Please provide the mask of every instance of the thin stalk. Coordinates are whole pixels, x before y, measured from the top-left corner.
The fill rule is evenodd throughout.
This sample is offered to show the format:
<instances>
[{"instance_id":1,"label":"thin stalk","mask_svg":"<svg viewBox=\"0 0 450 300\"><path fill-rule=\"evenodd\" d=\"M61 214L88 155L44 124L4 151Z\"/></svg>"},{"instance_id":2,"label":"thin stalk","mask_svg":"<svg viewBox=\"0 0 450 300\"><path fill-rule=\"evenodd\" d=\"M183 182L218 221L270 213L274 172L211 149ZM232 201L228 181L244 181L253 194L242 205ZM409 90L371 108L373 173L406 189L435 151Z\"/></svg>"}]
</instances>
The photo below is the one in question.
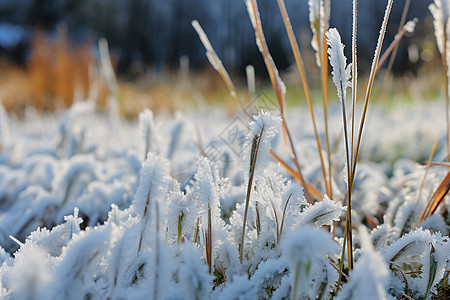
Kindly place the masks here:
<instances>
[{"instance_id":1,"label":"thin stalk","mask_svg":"<svg viewBox=\"0 0 450 300\"><path fill-rule=\"evenodd\" d=\"M347 281L349 278L346 274L341 271L332 260L329 256L328 258L328 261L331 266L341 275L346 278Z\"/></svg>"},{"instance_id":2,"label":"thin stalk","mask_svg":"<svg viewBox=\"0 0 450 300\"><path fill-rule=\"evenodd\" d=\"M199 231L199 224L200 218L197 218L197 219L194 235L194 243L197 243Z\"/></svg>"},{"instance_id":3,"label":"thin stalk","mask_svg":"<svg viewBox=\"0 0 450 300\"><path fill-rule=\"evenodd\" d=\"M278 220L278 217L275 206L274 206L273 202L271 202L273 211L274 213L276 224L276 232L277 244L279 243L280 239L280 224Z\"/></svg>"},{"instance_id":4,"label":"thin stalk","mask_svg":"<svg viewBox=\"0 0 450 300\"><path fill-rule=\"evenodd\" d=\"M391 55L391 59L394 54L393 51L398 48L398 46L401 40L407 31L407 30L404 26L403 29L399 31L394 38L394 39L386 50L381 57L379 61L379 63L377 67L376 74L378 74L378 73L381 68L385 63L388 57ZM413 22L416 23L418 19L414 19Z\"/></svg>"},{"instance_id":5,"label":"thin stalk","mask_svg":"<svg viewBox=\"0 0 450 300\"><path fill-rule=\"evenodd\" d=\"M289 39L291 47L300 76L308 106L312 121L315 137L317 144L319 157L321 162L322 171L324 178L326 190L328 195L331 195L331 183L328 183L331 177L327 178L324 161L322 154L322 148L316 124L314 112L312 104L311 95L307 78L304 68L304 65L297 41L291 25L290 21L285 5L284 0L278 0L279 7ZM326 54L325 57L326 60Z\"/></svg>"},{"instance_id":6,"label":"thin stalk","mask_svg":"<svg viewBox=\"0 0 450 300\"><path fill-rule=\"evenodd\" d=\"M353 162L354 158L354 146L355 124L355 115L357 96L357 0L353 0L353 14L352 37L352 103L351 126L351 152L350 161ZM350 178L352 177L351 173L347 174Z\"/></svg>"},{"instance_id":7,"label":"thin stalk","mask_svg":"<svg viewBox=\"0 0 450 300\"><path fill-rule=\"evenodd\" d=\"M295 271L294 282L294 286L292 295L292 299L295 300L297 299L298 280L300 273L300 263L297 263Z\"/></svg>"},{"instance_id":8,"label":"thin stalk","mask_svg":"<svg viewBox=\"0 0 450 300\"><path fill-rule=\"evenodd\" d=\"M424 175L424 176L422 179L420 187L418 193L416 201L416 203L419 201L422 191L427 175L432 162L437 144L438 140L438 138L436 138L433 145L429 158Z\"/></svg>"},{"instance_id":9,"label":"thin stalk","mask_svg":"<svg viewBox=\"0 0 450 300\"><path fill-rule=\"evenodd\" d=\"M360 123L355 153L352 164L352 168L351 177L349 180L351 183L351 189L353 186L357 162L361 143L363 128L364 126L368 108L369 100L373 85L377 67L385 34L388 21L391 10L393 4L393 0L389 0L386 9L380 33L377 44L369 78L369 83L367 87L365 97L363 111Z\"/></svg>"},{"instance_id":10,"label":"thin stalk","mask_svg":"<svg viewBox=\"0 0 450 300\"><path fill-rule=\"evenodd\" d=\"M433 214L437 209L440 204L444 201L445 197L448 193L450 190L450 170L449 172L444 179L443 179L438 187L429 200L425 209L418 223L418 225L429 216Z\"/></svg>"},{"instance_id":11,"label":"thin stalk","mask_svg":"<svg viewBox=\"0 0 450 300\"><path fill-rule=\"evenodd\" d=\"M300 182L301 182L301 180L297 172L284 161L274 152L271 149L270 153L275 159L277 161L284 167L293 178ZM308 189L313 196L316 197L316 200L319 201L321 200L322 196L321 192L313 186L307 181L305 181L305 183L308 188Z\"/></svg>"},{"instance_id":12,"label":"thin stalk","mask_svg":"<svg viewBox=\"0 0 450 300\"><path fill-rule=\"evenodd\" d=\"M280 239L281 239L282 234L283 230L284 223L286 212L287 207L290 199L291 199L292 194L290 194L287 200L283 210L282 220L281 223L279 235ZM278 240L278 244L280 241L280 240Z\"/></svg>"},{"instance_id":13,"label":"thin stalk","mask_svg":"<svg viewBox=\"0 0 450 300\"><path fill-rule=\"evenodd\" d=\"M393 50L397 48L401 40L404 36L408 30L407 29L406 27L403 27L403 29L397 33L394 39L385 51L379 60L379 62L377 68L375 72L375 76L378 74L381 68L385 63L393 51ZM418 20L417 17L411 21L417 24ZM379 88L381 91L384 84L383 82L382 82ZM364 88L364 90L366 90L369 83L367 81L366 84ZM359 98L363 97L360 94ZM379 92L378 95L380 94Z\"/></svg>"},{"instance_id":14,"label":"thin stalk","mask_svg":"<svg viewBox=\"0 0 450 300\"><path fill-rule=\"evenodd\" d=\"M450 125L449 104L450 100L449 89L449 78L448 74L449 68L448 69L447 48L447 26L444 26L443 31L444 29L443 36L443 45L444 49L442 55L442 61L444 68L444 80L445 92L446 106L445 104L446 110L446 123L447 143L447 161L450 162Z\"/></svg>"},{"instance_id":15,"label":"thin stalk","mask_svg":"<svg viewBox=\"0 0 450 300\"><path fill-rule=\"evenodd\" d=\"M208 222L207 231L205 239L206 243L206 256L207 262L209 269L209 273L212 274L212 232L211 213L211 208L209 204L208 205Z\"/></svg>"},{"instance_id":16,"label":"thin stalk","mask_svg":"<svg viewBox=\"0 0 450 300\"><path fill-rule=\"evenodd\" d=\"M240 254L240 261L242 264L243 258L244 249L245 233L249 204L253 181L255 171L255 167L257 162L257 156L258 154L261 137L264 129L264 124L259 135L254 153L254 158L251 158L251 162L253 159L253 162L250 167L250 176L247 188L247 193L245 207L243 225L241 238L240 249L239 248ZM252 154L253 150L252 152L251 150L251 156Z\"/></svg>"},{"instance_id":17,"label":"thin stalk","mask_svg":"<svg viewBox=\"0 0 450 300\"><path fill-rule=\"evenodd\" d=\"M339 276L336 291L335 295L339 291L341 284L342 278L342 274L344 274L343 269L344 271L344 264L345 252L347 241L347 236L346 232L347 232L348 223L346 222L345 221L344 235L343 244L342 245L343 249L341 253L341 258L339 266L339 271L340 269Z\"/></svg>"},{"instance_id":18,"label":"thin stalk","mask_svg":"<svg viewBox=\"0 0 450 300\"><path fill-rule=\"evenodd\" d=\"M450 167L450 163L448 162L430 162L430 166L437 166L446 167ZM429 163L425 162L420 162L419 164L423 165L427 165Z\"/></svg>"},{"instance_id":19,"label":"thin stalk","mask_svg":"<svg viewBox=\"0 0 450 300\"><path fill-rule=\"evenodd\" d=\"M287 130L286 130L289 141L289 142L291 146L291 151L288 151L292 161L293 161L295 165L297 170L297 174L299 175L300 181L304 189L304 193L307 200L309 204L314 204L314 200L311 195L309 190L308 185L302 174L299 163L298 162L296 153L292 138L289 130ZM286 129L287 129L286 121L284 120L283 124L285 124Z\"/></svg>"},{"instance_id":20,"label":"thin stalk","mask_svg":"<svg viewBox=\"0 0 450 300\"><path fill-rule=\"evenodd\" d=\"M157 201L156 200L154 204L155 206L155 220L156 224L155 247L155 271L156 269L154 280L154 292L153 297L154 299L158 299L159 275L158 269L160 264L160 249L159 240L160 236L159 227L159 205Z\"/></svg>"},{"instance_id":21,"label":"thin stalk","mask_svg":"<svg viewBox=\"0 0 450 300\"><path fill-rule=\"evenodd\" d=\"M341 99L342 116L345 147L346 153L347 175L348 199L347 211L345 227L343 249L342 247L340 270L337 289L339 289L340 283L342 278L341 271L343 274L343 268L344 254L347 246L348 267L350 271L353 267L353 263L352 240L352 230L351 207L351 198L352 192L350 180L349 181L351 171L350 160L349 142L347 126L347 117L345 103L345 99ZM341 91L341 95L344 95L345 91ZM344 88L346 86L341 86Z\"/></svg>"},{"instance_id":22,"label":"thin stalk","mask_svg":"<svg viewBox=\"0 0 450 300\"><path fill-rule=\"evenodd\" d=\"M347 238L348 246L347 250L348 254L348 260L349 270L353 269L353 264L352 241L352 228L351 209L351 205L352 187L350 182L348 179L350 176L350 157L348 141L347 124L347 119L345 106L345 102L341 100L342 106L342 113L344 129L344 135L346 152L347 164L347 176L348 198L346 229L345 233L348 237Z\"/></svg>"},{"instance_id":23,"label":"thin stalk","mask_svg":"<svg viewBox=\"0 0 450 300\"><path fill-rule=\"evenodd\" d=\"M327 50L326 33L328 29L328 23L325 21L328 20L328 13L329 0L324 0L324 24L320 28L324 31L320 33L322 41L321 45L323 46L319 47L321 58L321 75L323 95L324 122L325 128L326 147L327 151L328 169L328 180L325 181L327 193L330 199L334 198L332 197L331 177L331 155L329 135L328 118L328 71Z\"/></svg>"},{"instance_id":24,"label":"thin stalk","mask_svg":"<svg viewBox=\"0 0 450 300\"><path fill-rule=\"evenodd\" d=\"M268 47L264 37L260 18L256 0L247 0L247 5L250 13L250 17L254 28L257 42L259 49L262 54L271 82L279 103L282 122L283 136L286 148L291 158L295 165L304 190L305 195L309 203L314 203L305 181L303 177L296 153L292 138L287 125L285 113L285 87L280 77L277 69L268 49Z\"/></svg>"},{"instance_id":25,"label":"thin stalk","mask_svg":"<svg viewBox=\"0 0 450 300\"><path fill-rule=\"evenodd\" d=\"M150 194L152 186L152 184L149 189L146 201L146 203L143 214L143 219L146 220L146 216L148 212L148 208L150 203ZM142 230L140 237L137 254L139 254L141 250L143 239L145 228L145 222L143 227Z\"/></svg>"},{"instance_id":26,"label":"thin stalk","mask_svg":"<svg viewBox=\"0 0 450 300\"><path fill-rule=\"evenodd\" d=\"M398 49L398 43L397 43L394 48L385 73L381 85L380 90L382 86L383 86L391 72L396 56ZM400 21L398 31L399 35L402 30L403 26L405 25L406 21L407 14L410 6L411 0L406 0L404 6L401 19Z\"/></svg>"},{"instance_id":27,"label":"thin stalk","mask_svg":"<svg viewBox=\"0 0 450 300\"><path fill-rule=\"evenodd\" d=\"M260 216L259 210L258 201L255 201L256 217L256 222L257 236L259 239L261 229Z\"/></svg>"},{"instance_id":28,"label":"thin stalk","mask_svg":"<svg viewBox=\"0 0 450 300\"><path fill-rule=\"evenodd\" d=\"M217 55L210 42L207 36L198 22L198 21L194 20L191 24L192 24L205 48L207 57L210 63L219 74L225 83L231 95L245 112L245 106L238 96L236 89L228 73L224 67L221 61Z\"/></svg>"}]
</instances>

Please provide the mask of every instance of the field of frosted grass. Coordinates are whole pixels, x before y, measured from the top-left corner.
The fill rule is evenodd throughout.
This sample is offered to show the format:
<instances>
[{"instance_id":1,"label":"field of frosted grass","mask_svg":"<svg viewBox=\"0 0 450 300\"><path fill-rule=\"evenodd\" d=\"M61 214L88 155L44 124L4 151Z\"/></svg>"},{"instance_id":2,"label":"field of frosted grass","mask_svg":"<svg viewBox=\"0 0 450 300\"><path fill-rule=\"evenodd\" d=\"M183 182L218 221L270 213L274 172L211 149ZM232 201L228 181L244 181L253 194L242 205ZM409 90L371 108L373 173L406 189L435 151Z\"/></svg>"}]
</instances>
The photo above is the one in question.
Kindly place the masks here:
<instances>
[{"instance_id":1,"label":"field of frosted grass","mask_svg":"<svg viewBox=\"0 0 450 300\"><path fill-rule=\"evenodd\" d=\"M261 93L239 112L229 116L215 107L155 116L151 110L142 111L137 122L122 119L111 100L108 112L98 112L95 101L75 102L68 110L47 116L27 107L22 120L0 109L0 299L353 299L447 299L449 294L450 252L449 232L450 216L448 157L449 97L447 88L445 101L414 101L408 104L397 103L391 108L368 105L375 76L383 60L381 50L393 0L388 0L363 103L357 107L357 57L356 53L357 1L353 0L352 64L347 64L339 31L328 28L330 1L309 1L313 48L322 77L324 98L333 101L320 108L290 107L286 112L285 99L286 89L266 45L256 0L246 0L249 16L255 31L256 42L264 59L277 100L273 106L261 105L270 98ZM430 6L439 50L446 71L447 33L450 6L447 0L436 0ZM236 89L199 23L193 20L193 25L205 47L208 59L223 79L233 98L240 102ZM308 104L311 100L301 58L283 0L278 0ZM114 101L118 95L106 42L100 40L101 68ZM417 19L402 24L392 46L406 33L413 33ZM335 101L325 87L329 76L327 58L339 101ZM311 122L315 115L325 116L323 122ZM360 125L354 132L353 119ZM445 82L449 82L447 73L443 71Z\"/></svg>"},{"instance_id":2,"label":"field of frosted grass","mask_svg":"<svg viewBox=\"0 0 450 300\"><path fill-rule=\"evenodd\" d=\"M294 285L300 298L330 298L336 289L345 215L344 150L338 147L333 155L333 201L325 196L313 205L308 204L299 185L269 154L270 148L287 160L280 132L280 120L276 112L256 113L251 124L243 114L228 115L214 108L155 117L151 111L141 112L138 122L130 122L113 115L97 112L91 102L80 102L58 115L43 115L29 108L23 120L1 113L0 215L0 295L1 299L142 299L204 299L216 297L223 299L290 299ZM450 250L448 240L450 200L446 199L435 214L416 226L428 200L447 173L447 167L431 166L419 198L417 194L426 168L416 162L428 159L434 139L439 138L435 161L444 159L445 134L440 117L443 102L418 102L389 109L373 107L366 130L361 160L358 165L353 196L353 214L355 264L348 283L345 279L335 299L377 299L399 297L403 294L429 298L445 286L448 275ZM295 147L307 180L321 190L323 184L310 120L304 107L289 111ZM265 130L261 139L247 221L243 262L238 257L249 171L250 147L255 134L264 124ZM335 139L341 134L339 109L332 109L330 114L331 134ZM236 123L242 137L237 145L233 134Z\"/></svg>"}]
</instances>

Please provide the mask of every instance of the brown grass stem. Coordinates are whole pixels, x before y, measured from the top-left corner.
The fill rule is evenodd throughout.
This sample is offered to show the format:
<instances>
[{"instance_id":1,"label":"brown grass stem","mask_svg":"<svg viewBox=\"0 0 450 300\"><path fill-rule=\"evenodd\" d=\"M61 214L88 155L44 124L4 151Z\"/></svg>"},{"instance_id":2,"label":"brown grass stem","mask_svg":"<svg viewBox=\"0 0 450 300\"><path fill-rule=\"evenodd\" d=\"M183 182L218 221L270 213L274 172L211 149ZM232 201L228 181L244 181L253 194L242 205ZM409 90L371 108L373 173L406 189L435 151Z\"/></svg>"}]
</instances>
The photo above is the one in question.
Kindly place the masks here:
<instances>
[{"instance_id":1,"label":"brown grass stem","mask_svg":"<svg viewBox=\"0 0 450 300\"><path fill-rule=\"evenodd\" d=\"M395 60L398 49L398 43L397 42L392 51L392 55L391 56L384 75L380 88L383 86L390 74ZM404 35L405 29L403 28L406 22L406 19L408 11L410 6L411 0L406 0L404 5L401 19L399 25L398 32L398 36L402 31Z\"/></svg>"},{"instance_id":2,"label":"brown grass stem","mask_svg":"<svg viewBox=\"0 0 450 300\"><path fill-rule=\"evenodd\" d=\"M438 207L444 200L450 189L450 171L449 171L436 190L430 198L418 223L418 226L424 220L431 215L434 214Z\"/></svg>"},{"instance_id":3,"label":"brown grass stem","mask_svg":"<svg viewBox=\"0 0 450 300\"><path fill-rule=\"evenodd\" d=\"M284 207L283 212L281 224L279 234L279 239L277 241L279 244L282 235L284 223L285 218L286 214L286 210L290 199L291 199L292 194L290 194L288 198Z\"/></svg>"},{"instance_id":4,"label":"brown grass stem","mask_svg":"<svg viewBox=\"0 0 450 300\"><path fill-rule=\"evenodd\" d=\"M328 259L328 261L331 266L343 277L347 280L349 279L349 277L339 269L336 265L329 256Z\"/></svg>"},{"instance_id":5,"label":"brown grass stem","mask_svg":"<svg viewBox=\"0 0 450 300\"><path fill-rule=\"evenodd\" d=\"M256 0L247 0L248 8L251 13L250 14L251 20L254 27L257 43L266 65L272 85L277 97L280 107L280 111L282 120L283 136L286 148L292 161L293 161L296 167L301 183L304 188L304 192L308 202L313 203L314 201L312 198L302 174L291 135L287 125L285 114L285 105L284 101L285 91L285 86L280 77L277 69L269 52L267 44L264 37L258 8Z\"/></svg>"},{"instance_id":6,"label":"brown grass stem","mask_svg":"<svg viewBox=\"0 0 450 300\"><path fill-rule=\"evenodd\" d=\"M331 198L331 190L330 175L327 179L327 174L325 168L324 160L322 154L322 148L316 124L314 112L312 104L311 95L308 83L300 50L294 33L292 27L285 5L284 0L278 0L279 7L289 39L291 47L303 87L310 114L312 120L315 137L318 149L318 152L321 163L322 171L324 178L325 185L327 193ZM327 149L327 150L329 154L329 149ZM330 169L330 164L328 166ZM326 60L326 54L325 57Z\"/></svg>"},{"instance_id":7,"label":"brown grass stem","mask_svg":"<svg viewBox=\"0 0 450 300\"><path fill-rule=\"evenodd\" d=\"M321 76L323 95L323 102L325 134L325 138L327 154L328 170L328 180L325 178L326 191L330 199L333 199L331 181L332 176L331 171L331 154L329 133L328 118L328 65L327 52L328 46L326 40L326 33L329 26L328 22L329 18L329 13L328 9L330 0L324 0L324 24L320 27L322 31L320 34L321 36L321 42L322 46L320 56L321 54Z\"/></svg>"},{"instance_id":8,"label":"brown grass stem","mask_svg":"<svg viewBox=\"0 0 450 300\"><path fill-rule=\"evenodd\" d=\"M427 175L432 162L437 144L438 140L438 138L436 138L433 145L428 161L423 178L422 179L420 187L418 193L416 201L416 203L419 201Z\"/></svg>"},{"instance_id":9,"label":"brown grass stem","mask_svg":"<svg viewBox=\"0 0 450 300\"><path fill-rule=\"evenodd\" d=\"M437 166L446 167L450 167L450 163L448 162L429 162L430 166ZM427 165L429 163L427 162L419 162L419 164L423 165Z\"/></svg>"},{"instance_id":10,"label":"brown grass stem","mask_svg":"<svg viewBox=\"0 0 450 300\"><path fill-rule=\"evenodd\" d=\"M301 182L301 180L297 172L284 161L274 152L271 149L270 153L275 159L277 161L286 169L291 176L299 182ZM314 196L316 201L321 201L322 197L322 195L320 191L313 186L307 181L305 181L305 183L308 188L308 189L312 196Z\"/></svg>"},{"instance_id":11,"label":"brown grass stem","mask_svg":"<svg viewBox=\"0 0 450 300\"><path fill-rule=\"evenodd\" d=\"M446 122L447 148L447 161L450 162L450 117L449 112L450 104L449 106L450 101L449 88L449 78L448 74L449 70L448 66L447 49L447 26L443 26L443 45L444 49L442 55L442 62L444 69L444 79L445 95L446 105L445 103L446 110L445 114Z\"/></svg>"},{"instance_id":12,"label":"brown grass stem","mask_svg":"<svg viewBox=\"0 0 450 300\"><path fill-rule=\"evenodd\" d=\"M245 112L245 105L238 96L236 89L228 73L217 55L208 38L204 31L197 20L192 21L192 25L196 31L207 52L206 53L208 59L210 63L219 74L223 80L229 90L231 95Z\"/></svg>"},{"instance_id":13,"label":"brown grass stem","mask_svg":"<svg viewBox=\"0 0 450 300\"><path fill-rule=\"evenodd\" d=\"M348 254L348 260L349 270L353 269L353 263L352 240L352 225L351 210L351 206L352 186L349 179L350 177L350 173L351 169L350 164L350 156L348 140L347 119L346 110L344 101L341 101L342 105L342 116L343 120L345 147L346 151L347 167L347 176L348 198L346 224L347 224L345 233L347 236L347 240L348 246L347 250Z\"/></svg>"}]
</instances>

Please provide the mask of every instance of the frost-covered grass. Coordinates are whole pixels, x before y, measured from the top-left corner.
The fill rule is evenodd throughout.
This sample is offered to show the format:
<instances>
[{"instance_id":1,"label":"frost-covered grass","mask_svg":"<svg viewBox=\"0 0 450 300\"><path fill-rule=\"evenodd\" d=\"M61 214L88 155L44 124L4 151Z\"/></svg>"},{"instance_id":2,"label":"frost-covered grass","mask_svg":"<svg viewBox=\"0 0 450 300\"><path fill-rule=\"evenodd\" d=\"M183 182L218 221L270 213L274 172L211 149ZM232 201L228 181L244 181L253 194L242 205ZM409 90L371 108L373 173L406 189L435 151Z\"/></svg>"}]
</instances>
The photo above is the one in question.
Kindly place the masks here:
<instances>
[{"instance_id":1,"label":"frost-covered grass","mask_svg":"<svg viewBox=\"0 0 450 300\"><path fill-rule=\"evenodd\" d=\"M77 103L58 117L41 115L29 109L23 121L2 113L0 229L0 279L2 299L84 299L206 299L210 298L237 299L330 298L336 291L345 217L343 202L346 191L344 176L344 149L340 146L334 155L333 201L325 196L313 205L307 202L299 185L269 154L270 149L280 152L284 148L279 117L274 113L259 114L250 126L240 155L236 155L219 136L233 118L213 109L206 115L202 111L180 112L173 116L154 117L150 111L143 112L136 123L98 113L90 103ZM450 202L447 198L437 212L416 227L427 201L447 172L445 167L431 167L419 199L417 193L426 168L415 161L428 156L435 135L445 136L440 121L429 117L440 114L442 103L420 103L391 110L374 109L370 117L362 160L358 166L353 194L354 251L355 263L348 280L343 280L337 299L380 299L405 294L415 298L436 294L445 286L449 268L449 246L448 239ZM296 132L294 141L307 181L318 187L323 185L314 139L305 110L290 110L297 117L290 127ZM251 152L254 136L260 133L264 127L255 164L253 186L249 201L242 264L239 257ZM206 145L200 150L195 135L200 135L203 142L215 141L220 157L214 157ZM340 113L332 108L330 124L340 124ZM439 143L436 158L444 156L444 140ZM330 132L339 135L340 127ZM413 142L416 151L409 150Z\"/></svg>"},{"instance_id":2,"label":"frost-covered grass","mask_svg":"<svg viewBox=\"0 0 450 300\"><path fill-rule=\"evenodd\" d=\"M329 1L310 1L313 43L323 82L324 102L322 108L313 107L300 53L282 0L278 1L305 91L309 112L301 107L287 109L285 103L286 90L265 41L256 0L246 0L258 46L264 58L278 104L276 110L258 111L253 110L264 95L255 98L250 109L241 101L230 78L198 22L193 24L206 48L208 58L244 111L237 116L230 116L214 108L155 116L151 110L142 111L137 122L127 121L117 114L117 87L109 61L106 44L102 42L102 68L112 94L109 113L99 113L93 99L75 103L71 108L56 115L42 115L29 107L22 121L0 109L0 299L389 299L440 299L449 295L450 249L450 201L448 196L450 175L446 161L449 129L442 125L448 110L448 88L446 103L414 101L408 105L398 104L389 110L382 107L368 107L373 81L382 61L381 48L392 1L388 2L362 107L356 107L356 4L354 0L352 64L347 65L338 30L328 29ZM327 86L328 52L340 105L329 105ZM436 0L431 9L436 19L448 19L448 14L438 14L448 2ZM436 22L436 35L446 34L441 22ZM324 115L324 122L316 122L315 114ZM347 95L347 88L352 88L351 105ZM431 157L426 167L418 163Z\"/></svg>"}]
</instances>

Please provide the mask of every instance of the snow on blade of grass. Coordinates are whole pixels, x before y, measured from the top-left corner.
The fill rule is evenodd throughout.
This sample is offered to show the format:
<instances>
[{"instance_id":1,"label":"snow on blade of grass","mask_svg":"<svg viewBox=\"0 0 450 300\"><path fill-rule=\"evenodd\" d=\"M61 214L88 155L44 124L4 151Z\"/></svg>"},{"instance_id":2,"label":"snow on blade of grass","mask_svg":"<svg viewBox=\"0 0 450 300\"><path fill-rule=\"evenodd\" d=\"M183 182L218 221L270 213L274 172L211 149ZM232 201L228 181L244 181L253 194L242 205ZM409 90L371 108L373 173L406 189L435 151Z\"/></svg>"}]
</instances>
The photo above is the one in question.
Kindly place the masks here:
<instances>
[{"instance_id":1,"label":"snow on blade of grass","mask_svg":"<svg viewBox=\"0 0 450 300\"><path fill-rule=\"evenodd\" d=\"M328 50L328 52L330 59L330 63L333 69L332 73L333 77L333 81L337 89L338 97L342 102L346 103L346 91L348 87L351 87L351 72L352 68L351 64L346 65L346 58L344 55L344 46L341 42L341 38L339 33L337 29L331 28L326 34L327 38L327 42L330 47Z\"/></svg>"},{"instance_id":2,"label":"snow on blade of grass","mask_svg":"<svg viewBox=\"0 0 450 300\"><path fill-rule=\"evenodd\" d=\"M438 48L440 53L443 54L444 52L445 34L444 34L447 30L448 22L450 14L450 6L447 0L434 0L434 3L430 4L429 9L433 16L433 21Z\"/></svg>"},{"instance_id":3,"label":"snow on blade of grass","mask_svg":"<svg viewBox=\"0 0 450 300\"><path fill-rule=\"evenodd\" d=\"M139 130L143 144L143 153L144 161L147 157L148 152L159 152L157 147L161 144L158 142L157 130L154 121L153 112L147 109L139 114Z\"/></svg>"},{"instance_id":4,"label":"snow on blade of grass","mask_svg":"<svg viewBox=\"0 0 450 300\"><path fill-rule=\"evenodd\" d=\"M327 254L335 254L338 249L337 243L334 242L329 234L321 230L317 230L309 226L298 228L288 236L282 245L285 258L290 262L291 290L292 299L302 299L315 297L316 293L310 288L314 273L318 271L327 259Z\"/></svg>"},{"instance_id":5,"label":"snow on blade of grass","mask_svg":"<svg viewBox=\"0 0 450 300\"><path fill-rule=\"evenodd\" d=\"M183 246L184 264L180 271L180 287L182 291L183 296L188 300L204 299L208 298L208 296L212 288L212 276L208 273L208 269L202 261L201 263L199 252L196 246L190 243L187 243Z\"/></svg>"},{"instance_id":6,"label":"snow on blade of grass","mask_svg":"<svg viewBox=\"0 0 450 300\"><path fill-rule=\"evenodd\" d=\"M324 225L332 225L332 222L339 220L345 208L338 202L330 200L326 195L322 201L308 207L305 211L301 213L300 218L300 224L304 226L309 225L313 225L318 228Z\"/></svg>"},{"instance_id":7,"label":"snow on blade of grass","mask_svg":"<svg viewBox=\"0 0 450 300\"><path fill-rule=\"evenodd\" d=\"M243 145L243 165L251 168L252 164L255 163L255 174L259 173L267 164L271 157L270 151L272 147L272 143L274 143L281 124L281 118L275 115L271 112L260 112L250 124L250 128ZM252 161L255 139L260 133L262 129L262 136L257 138L260 140L257 158L255 162ZM248 181L250 174L246 169L244 172L244 179L246 183Z\"/></svg>"},{"instance_id":8,"label":"snow on blade of grass","mask_svg":"<svg viewBox=\"0 0 450 300\"><path fill-rule=\"evenodd\" d=\"M386 291L386 287L388 282L388 265L380 254L374 250L371 240L365 228L361 227L359 230L359 236L362 244L361 257L356 262L349 281L335 299L339 300L346 299L354 299L381 300L388 299Z\"/></svg>"}]
</instances>

